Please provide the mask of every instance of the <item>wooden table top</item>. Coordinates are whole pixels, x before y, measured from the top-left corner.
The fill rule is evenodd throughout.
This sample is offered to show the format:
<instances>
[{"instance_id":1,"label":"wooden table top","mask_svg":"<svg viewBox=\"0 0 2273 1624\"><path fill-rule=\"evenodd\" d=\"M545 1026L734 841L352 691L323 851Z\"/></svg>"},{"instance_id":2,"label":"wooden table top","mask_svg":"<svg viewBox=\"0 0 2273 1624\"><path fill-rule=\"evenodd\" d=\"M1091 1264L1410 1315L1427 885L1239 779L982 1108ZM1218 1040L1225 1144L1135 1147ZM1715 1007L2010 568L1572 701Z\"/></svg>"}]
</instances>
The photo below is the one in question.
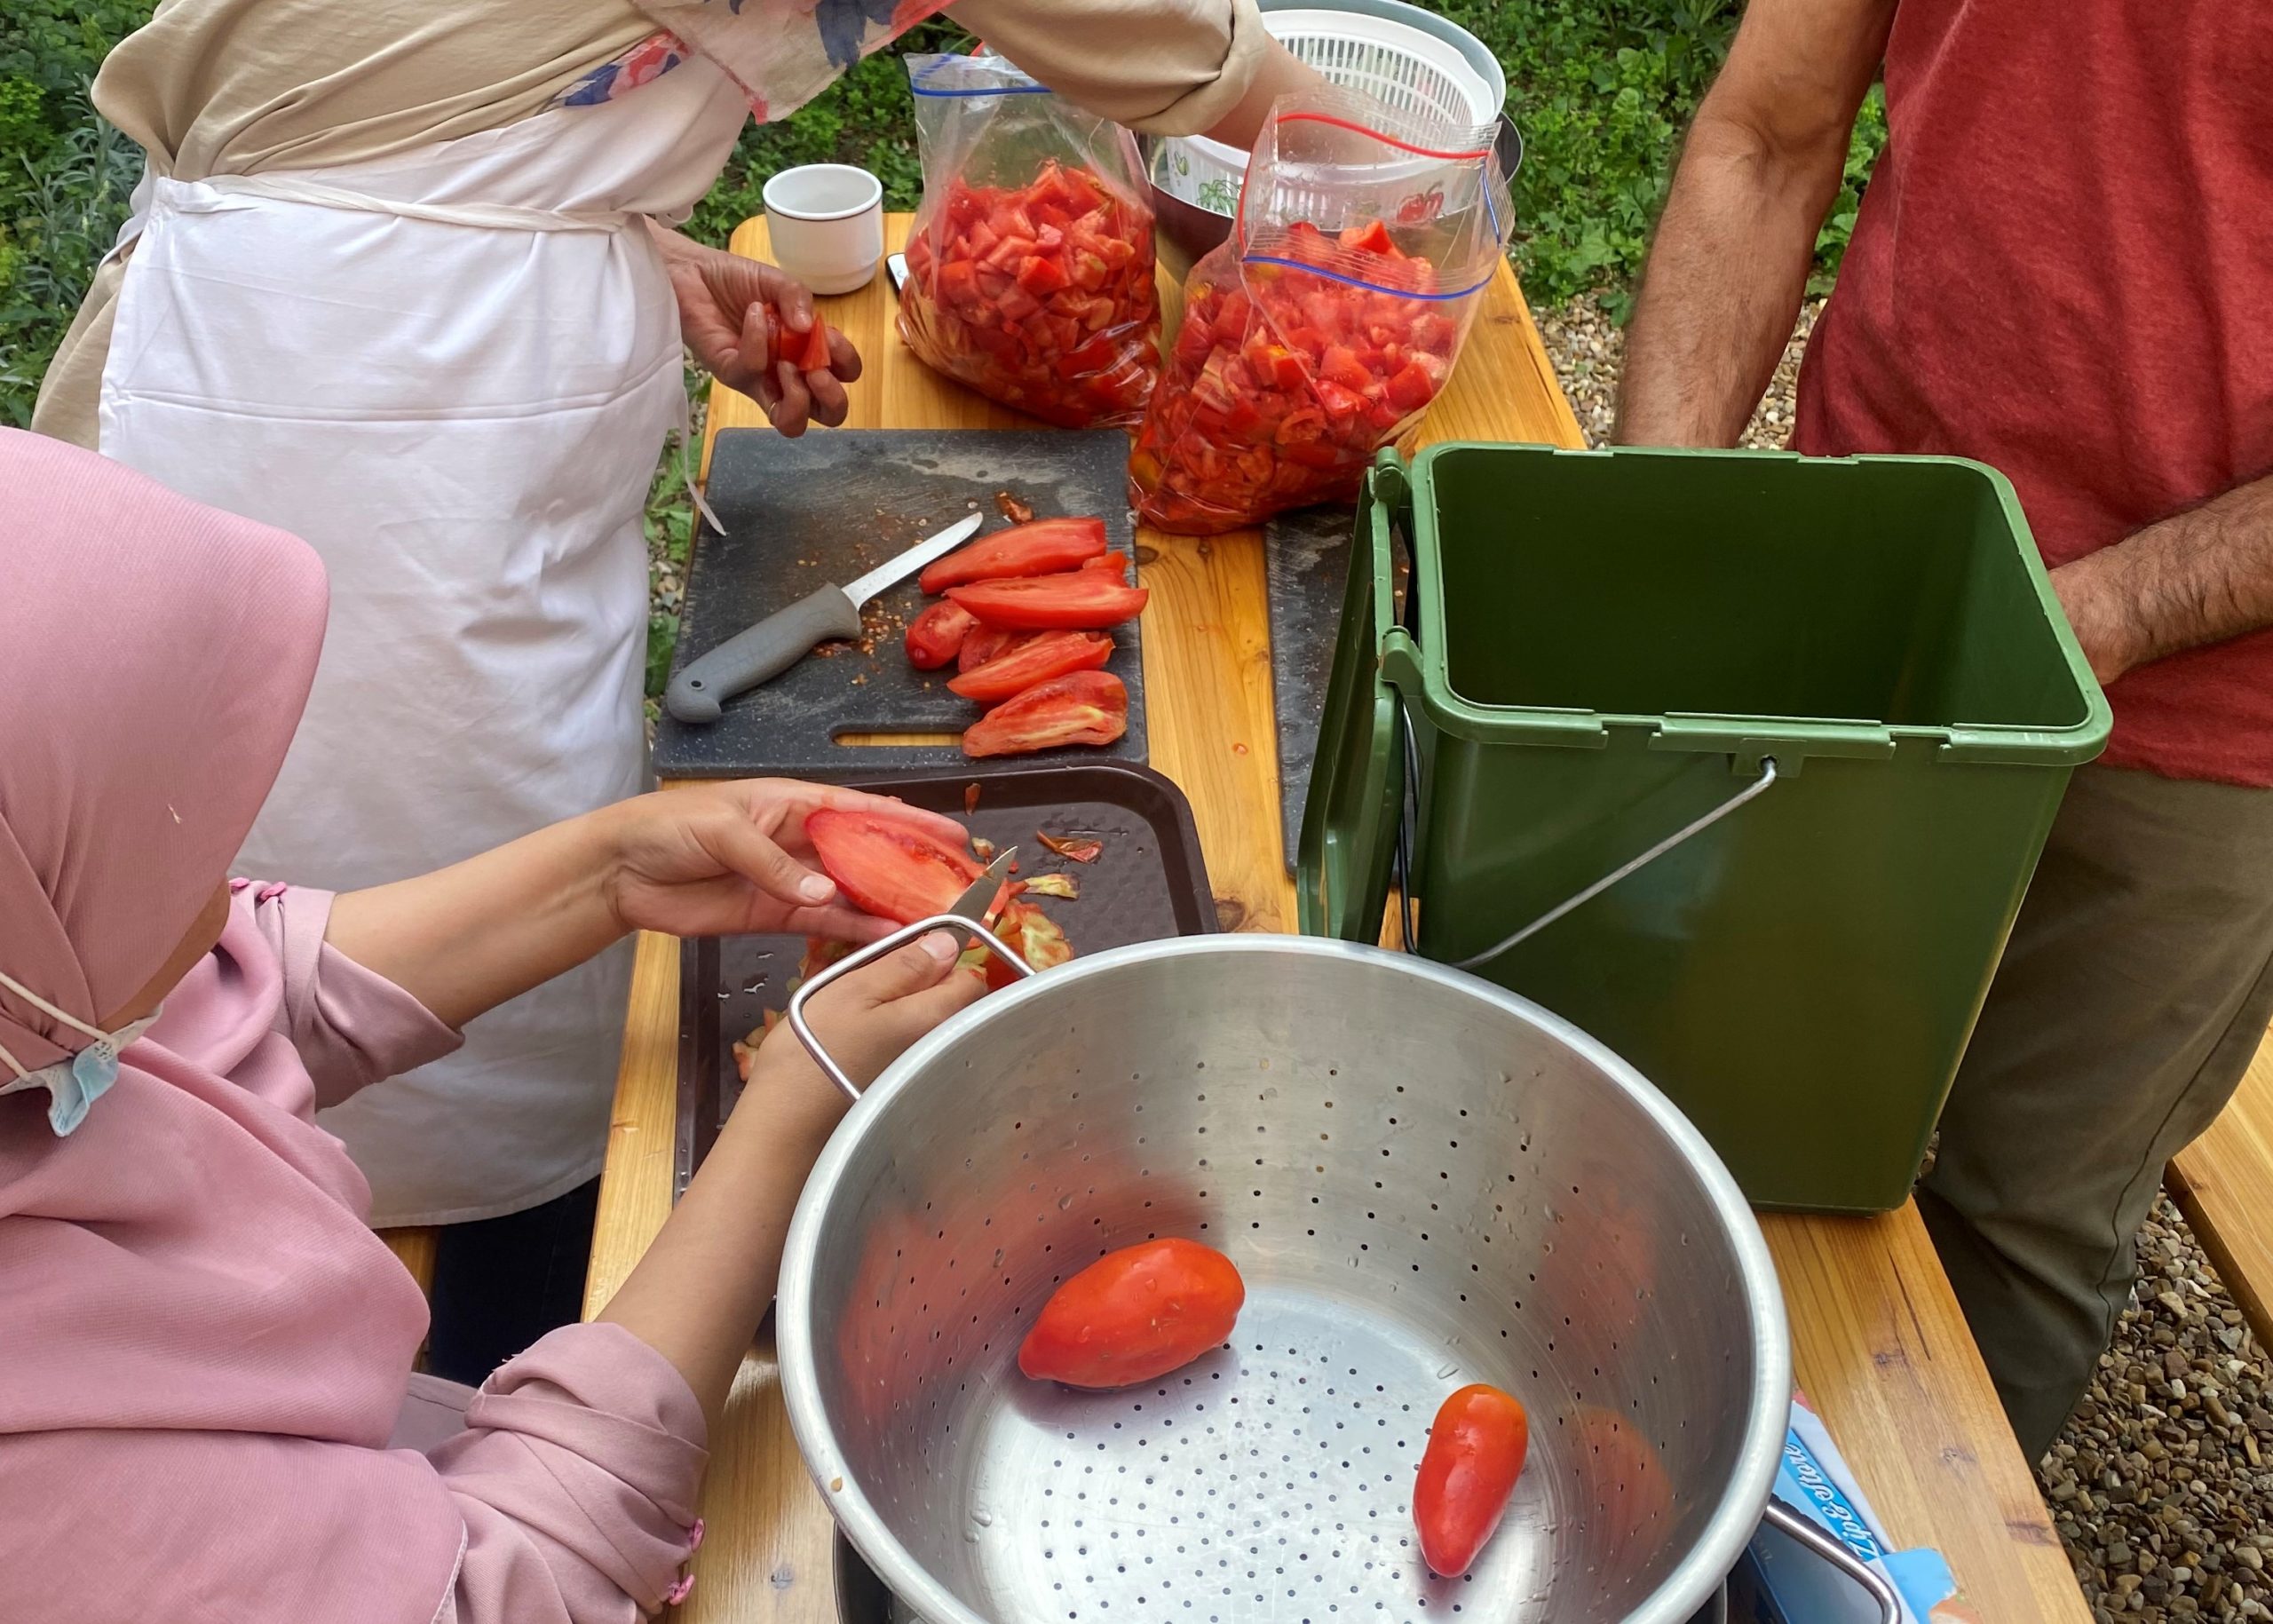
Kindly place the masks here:
<instances>
[{"instance_id":1,"label":"wooden table top","mask_svg":"<svg viewBox=\"0 0 2273 1624\"><path fill-rule=\"evenodd\" d=\"M2087 1624L2090 1615L1917 1213L1911 1208L1876 1219L1763 1218L1790 1309L1796 1372L1897 1544L1939 1548L1982 1619ZM1225 926L1249 931L1294 931L1296 907L1283 860L1262 544L1255 532L1200 540L1144 532L1143 581L1154 593L1144 644L1152 764L1179 784L1191 800ZM796 1454L780 1399L771 1344L763 1339L746 1361L714 1452L702 1503L709 1534L697 1558L688 1620L834 1624L830 1520ZM639 945L586 1303L592 1313L614 1293L664 1221L672 1200L677 1004L677 944L645 937ZM1430 413L1423 438L1583 443L1511 273L1502 270L1449 387ZM868 369L852 388L850 427L1032 427L1032 424L928 372L896 338L887 277L857 294L819 301L827 320L852 337ZM755 403L723 389L713 393L709 429L764 424ZM756 219L735 233L733 251L763 257L765 225ZM897 248L908 222L894 216L888 236Z\"/></svg>"}]
</instances>

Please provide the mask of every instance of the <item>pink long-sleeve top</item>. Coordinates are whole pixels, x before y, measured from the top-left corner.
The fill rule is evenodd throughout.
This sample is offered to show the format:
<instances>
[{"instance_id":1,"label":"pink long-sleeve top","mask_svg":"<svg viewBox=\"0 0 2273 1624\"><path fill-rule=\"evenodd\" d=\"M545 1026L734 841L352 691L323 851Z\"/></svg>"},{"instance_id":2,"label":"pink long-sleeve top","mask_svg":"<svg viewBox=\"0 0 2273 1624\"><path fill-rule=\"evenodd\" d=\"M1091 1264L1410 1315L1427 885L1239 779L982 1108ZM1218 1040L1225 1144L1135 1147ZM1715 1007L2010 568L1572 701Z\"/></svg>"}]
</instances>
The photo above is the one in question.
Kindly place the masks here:
<instances>
[{"instance_id":1,"label":"pink long-sleeve top","mask_svg":"<svg viewBox=\"0 0 2273 1624\"><path fill-rule=\"evenodd\" d=\"M675 1367L619 1327L582 1324L553 1332L469 1395L423 1379L413 1404L411 1367L428 1320L419 1288L368 1226L368 1189L339 1144L314 1125L315 1109L452 1050L459 1038L408 994L323 944L329 894L239 883L219 945L183 980L86 1121L67 1138L49 1132L39 1093L0 1097L0 1616L12 1621L166 1620L169 1624L411 1624L630 1620L682 1593L705 1444L701 1409ZM455 1434L425 1452L390 1445L424 1428Z\"/></svg>"}]
</instances>

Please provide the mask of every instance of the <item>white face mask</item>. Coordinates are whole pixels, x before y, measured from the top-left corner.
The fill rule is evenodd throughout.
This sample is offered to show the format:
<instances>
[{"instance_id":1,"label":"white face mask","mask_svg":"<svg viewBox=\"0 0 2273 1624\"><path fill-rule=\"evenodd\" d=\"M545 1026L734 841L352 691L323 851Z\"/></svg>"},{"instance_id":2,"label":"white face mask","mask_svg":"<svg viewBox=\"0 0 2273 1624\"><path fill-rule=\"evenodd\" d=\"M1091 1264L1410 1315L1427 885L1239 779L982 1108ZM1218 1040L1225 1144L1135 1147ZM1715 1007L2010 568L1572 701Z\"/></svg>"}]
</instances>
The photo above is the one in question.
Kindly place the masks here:
<instances>
[{"instance_id":1,"label":"white face mask","mask_svg":"<svg viewBox=\"0 0 2273 1624\"><path fill-rule=\"evenodd\" d=\"M77 1018L0 972L0 986L64 1025L93 1040L87 1048L35 1072L23 1067L4 1047L0 1047L0 1061L14 1076L0 1085L0 1096L36 1088L45 1088L51 1095L48 1115L52 1129L59 1137L67 1137L83 1122L91 1106L115 1081L121 1051L142 1034L158 1017L158 1010L109 1034Z\"/></svg>"}]
</instances>

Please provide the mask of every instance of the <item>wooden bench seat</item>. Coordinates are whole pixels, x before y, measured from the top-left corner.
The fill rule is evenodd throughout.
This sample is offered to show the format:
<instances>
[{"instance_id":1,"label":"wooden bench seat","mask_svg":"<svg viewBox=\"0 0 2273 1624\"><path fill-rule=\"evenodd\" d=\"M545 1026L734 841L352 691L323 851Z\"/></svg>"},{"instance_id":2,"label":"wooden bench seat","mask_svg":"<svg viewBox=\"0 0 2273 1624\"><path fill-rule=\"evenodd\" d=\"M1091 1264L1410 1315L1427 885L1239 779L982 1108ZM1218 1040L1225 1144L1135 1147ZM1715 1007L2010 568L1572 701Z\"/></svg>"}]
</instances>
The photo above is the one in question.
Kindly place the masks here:
<instances>
[{"instance_id":1,"label":"wooden bench seat","mask_svg":"<svg viewBox=\"0 0 2273 1624\"><path fill-rule=\"evenodd\" d=\"M2269 1037L2253 1061L2233 1100L2210 1129L2173 1161L2166 1178L2167 1187L2262 1346L2273 1349L2273 1037Z\"/></svg>"}]
</instances>

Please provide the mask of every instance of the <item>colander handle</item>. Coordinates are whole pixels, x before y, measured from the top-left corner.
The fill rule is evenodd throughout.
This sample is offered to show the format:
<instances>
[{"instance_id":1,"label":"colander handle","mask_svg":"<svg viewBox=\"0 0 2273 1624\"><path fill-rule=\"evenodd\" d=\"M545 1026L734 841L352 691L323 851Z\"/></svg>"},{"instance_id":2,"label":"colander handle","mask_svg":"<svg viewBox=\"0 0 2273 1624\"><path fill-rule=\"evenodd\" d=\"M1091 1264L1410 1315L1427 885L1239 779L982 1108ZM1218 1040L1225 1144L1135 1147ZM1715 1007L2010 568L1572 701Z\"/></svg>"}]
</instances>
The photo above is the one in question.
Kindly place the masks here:
<instances>
[{"instance_id":1,"label":"colander handle","mask_svg":"<svg viewBox=\"0 0 2273 1624\"><path fill-rule=\"evenodd\" d=\"M941 914L911 923L844 958L805 982L790 999L787 1016L791 1029L813 1059L850 1098L858 1101L862 1092L829 1053L806 1018L805 1009L811 999L835 980L915 941L935 929L955 930L983 942L1023 978L1038 973L984 923L953 914Z\"/></svg>"},{"instance_id":2,"label":"colander handle","mask_svg":"<svg viewBox=\"0 0 2273 1624\"><path fill-rule=\"evenodd\" d=\"M1881 1624L1901 1624L1901 1605L1892 1587L1878 1572L1857 1558L1845 1544L1823 1530L1819 1525L1771 1496L1763 1512L1762 1523L1778 1530L1832 1566L1865 1590L1880 1610Z\"/></svg>"}]
</instances>

